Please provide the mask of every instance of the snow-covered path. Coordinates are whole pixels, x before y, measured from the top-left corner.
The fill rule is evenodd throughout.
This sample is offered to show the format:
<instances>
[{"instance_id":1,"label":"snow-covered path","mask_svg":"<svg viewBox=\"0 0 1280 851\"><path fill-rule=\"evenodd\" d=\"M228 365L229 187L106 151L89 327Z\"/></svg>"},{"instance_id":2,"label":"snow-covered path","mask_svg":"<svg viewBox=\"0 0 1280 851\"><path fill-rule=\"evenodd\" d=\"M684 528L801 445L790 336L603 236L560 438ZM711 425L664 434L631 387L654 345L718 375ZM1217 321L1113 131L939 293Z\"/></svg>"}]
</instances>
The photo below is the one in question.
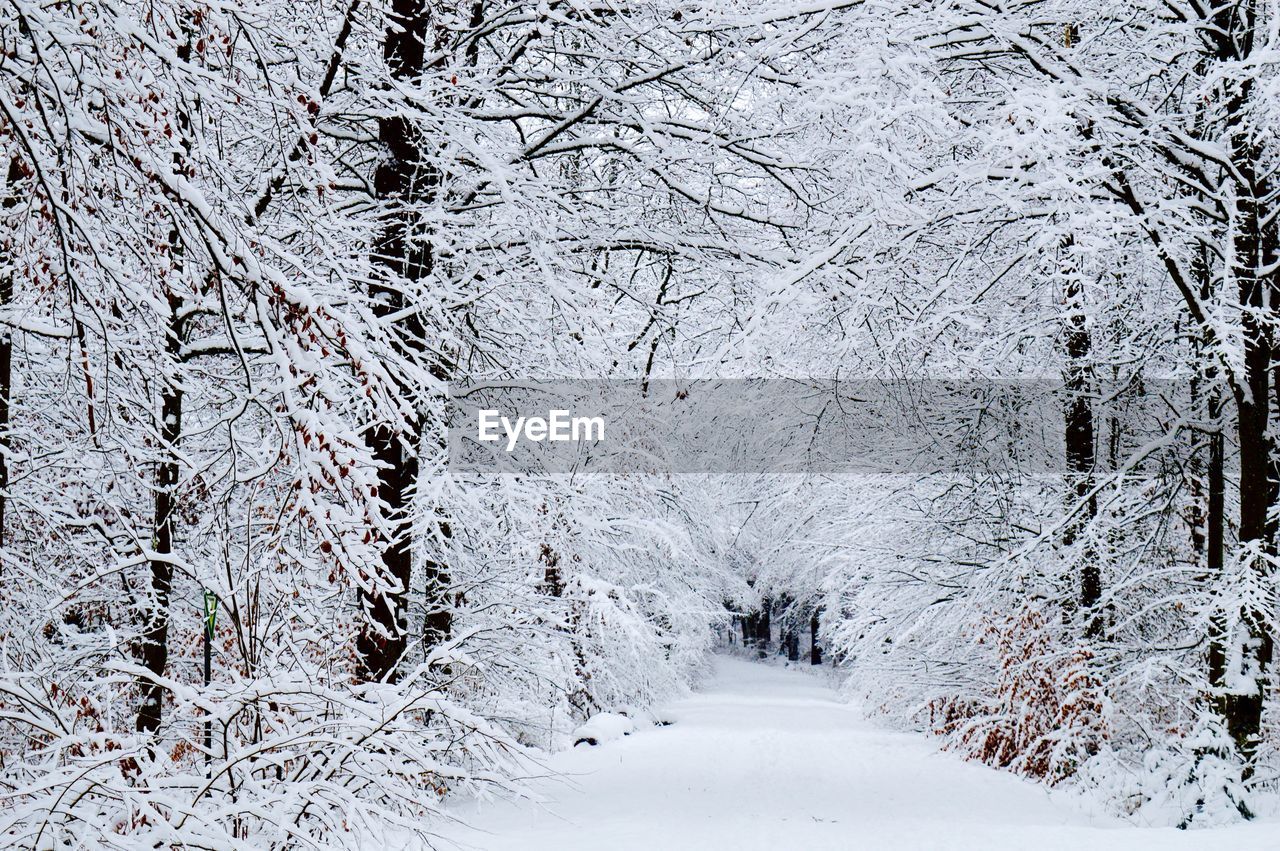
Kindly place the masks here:
<instances>
[{"instance_id":1,"label":"snow-covered path","mask_svg":"<svg viewBox=\"0 0 1280 851\"><path fill-rule=\"evenodd\" d=\"M1216 830L1141 829L1103 817L1092 818L1032 783L939 752L922 736L877 729L811 673L718 657L715 677L701 692L664 710L673 725L650 728L597 748L582 746L554 757L549 767L566 778L541 781L534 788L544 803L468 804L456 814L472 826L449 828L447 837L462 847L490 851L755 851L788 849L869 849L1086 849L1090 851L1149 849L1280 849L1280 825L1258 823Z\"/></svg>"}]
</instances>

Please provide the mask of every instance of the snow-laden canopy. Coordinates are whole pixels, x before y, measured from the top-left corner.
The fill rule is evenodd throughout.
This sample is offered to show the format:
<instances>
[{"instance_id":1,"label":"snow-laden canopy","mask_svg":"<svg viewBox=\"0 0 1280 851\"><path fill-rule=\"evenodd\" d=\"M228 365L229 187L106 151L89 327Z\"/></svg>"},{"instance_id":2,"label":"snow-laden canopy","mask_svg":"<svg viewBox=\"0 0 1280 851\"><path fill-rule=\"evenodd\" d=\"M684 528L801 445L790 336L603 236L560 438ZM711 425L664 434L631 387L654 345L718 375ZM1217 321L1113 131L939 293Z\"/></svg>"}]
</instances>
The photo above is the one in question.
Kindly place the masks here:
<instances>
[{"instance_id":1,"label":"snow-laden canopy","mask_svg":"<svg viewBox=\"0 0 1280 851\"><path fill-rule=\"evenodd\" d=\"M1084 788L1135 819L1194 826L1250 817L1275 794L1277 585L1276 306L1280 297L1276 3L1161 0L723 2L546 0L78 3L12 0L0 16L0 625L0 836L17 847L354 847L375 828L431 834L447 796L517 793L531 763L600 713L631 717L697 683L715 646L822 661L884 722L929 731L962 755L1042 781ZM536 380L608 401L611 441L500 469L459 458L455 412L478 386L502 400Z\"/></svg>"}]
</instances>

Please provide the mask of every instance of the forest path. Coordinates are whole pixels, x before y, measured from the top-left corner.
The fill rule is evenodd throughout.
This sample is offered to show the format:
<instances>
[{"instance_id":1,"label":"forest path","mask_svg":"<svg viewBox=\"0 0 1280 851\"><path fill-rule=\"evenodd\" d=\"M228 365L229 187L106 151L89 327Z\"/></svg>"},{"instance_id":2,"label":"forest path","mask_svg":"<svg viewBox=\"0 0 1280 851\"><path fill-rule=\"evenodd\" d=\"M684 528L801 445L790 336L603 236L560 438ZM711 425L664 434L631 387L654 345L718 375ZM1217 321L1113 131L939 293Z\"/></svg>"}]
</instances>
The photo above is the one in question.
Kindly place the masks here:
<instances>
[{"instance_id":1,"label":"forest path","mask_svg":"<svg viewBox=\"0 0 1280 851\"><path fill-rule=\"evenodd\" d=\"M724 656L715 658L716 674L697 694L669 706L659 714L674 724L646 729L596 748L581 746L554 756L548 767L564 776L535 782L534 791L542 802L464 804L454 811L470 827L451 826L444 836L459 847L489 851L734 851L929 849L1086 849L1092 851L1147 849L1259 849L1280 847L1280 832L1275 824L1253 824L1214 830L1141 829L1103 816L1092 817L1047 793L1043 787L939 751L926 737L881 729L861 718L857 707L843 702L819 676L804 669L786 669Z\"/></svg>"}]
</instances>

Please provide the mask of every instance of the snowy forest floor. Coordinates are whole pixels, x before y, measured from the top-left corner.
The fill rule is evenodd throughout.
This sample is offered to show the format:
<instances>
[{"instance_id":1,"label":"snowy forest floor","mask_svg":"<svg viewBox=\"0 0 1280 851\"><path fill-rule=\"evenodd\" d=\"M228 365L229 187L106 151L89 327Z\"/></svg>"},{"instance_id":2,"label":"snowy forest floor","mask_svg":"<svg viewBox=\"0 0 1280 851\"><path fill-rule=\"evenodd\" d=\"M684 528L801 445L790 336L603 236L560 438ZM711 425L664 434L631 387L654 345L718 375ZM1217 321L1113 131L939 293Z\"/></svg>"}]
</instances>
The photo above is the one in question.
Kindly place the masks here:
<instances>
[{"instance_id":1,"label":"snowy forest floor","mask_svg":"<svg viewBox=\"0 0 1280 851\"><path fill-rule=\"evenodd\" d=\"M1084 811L1079 802L1008 774L942 753L924 736L881 729L863 718L857 706L843 702L818 674L721 656L715 658L715 674L696 695L668 706L658 716L674 723L652 727L596 748L581 746L552 757L547 767L557 775L534 783L535 802L462 803L452 811L464 823L446 829L442 845L487 851L621 851L636 849L755 851L759 849L1055 849L1198 849L1259 849L1280 847L1280 826L1271 821L1207 830L1148 829Z\"/></svg>"}]
</instances>

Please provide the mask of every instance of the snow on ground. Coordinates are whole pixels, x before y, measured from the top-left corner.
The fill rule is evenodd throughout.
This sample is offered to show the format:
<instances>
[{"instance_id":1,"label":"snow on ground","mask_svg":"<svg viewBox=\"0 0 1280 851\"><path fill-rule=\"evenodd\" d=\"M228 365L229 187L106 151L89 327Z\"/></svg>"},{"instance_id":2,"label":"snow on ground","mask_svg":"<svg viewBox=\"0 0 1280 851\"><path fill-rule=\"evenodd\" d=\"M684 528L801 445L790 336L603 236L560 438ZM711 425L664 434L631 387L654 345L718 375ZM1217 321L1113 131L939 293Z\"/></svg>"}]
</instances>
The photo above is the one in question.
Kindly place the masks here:
<instances>
[{"instance_id":1,"label":"snow on ground","mask_svg":"<svg viewBox=\"0 0 1280 851\"><path fill-rule=\"evenodd\" d=\"M1093 816L1035 784L940 752L923 736L876 728L812 673L718 656L714 678L699 693L657 714L676 723L665 727L649 727L597 748L581 746L554 756L547 766L565 777L536 781L534 790L541 803L473 802L455 806L454 813L471 826L452 825L444 835L460 847L488 851L720 851L799 849L912 849L1053 849L1243 851L1280 848L1280 825L1255 823L1210 830L1145 829L1103 816Z\"/></svg>"}]
</instances>

